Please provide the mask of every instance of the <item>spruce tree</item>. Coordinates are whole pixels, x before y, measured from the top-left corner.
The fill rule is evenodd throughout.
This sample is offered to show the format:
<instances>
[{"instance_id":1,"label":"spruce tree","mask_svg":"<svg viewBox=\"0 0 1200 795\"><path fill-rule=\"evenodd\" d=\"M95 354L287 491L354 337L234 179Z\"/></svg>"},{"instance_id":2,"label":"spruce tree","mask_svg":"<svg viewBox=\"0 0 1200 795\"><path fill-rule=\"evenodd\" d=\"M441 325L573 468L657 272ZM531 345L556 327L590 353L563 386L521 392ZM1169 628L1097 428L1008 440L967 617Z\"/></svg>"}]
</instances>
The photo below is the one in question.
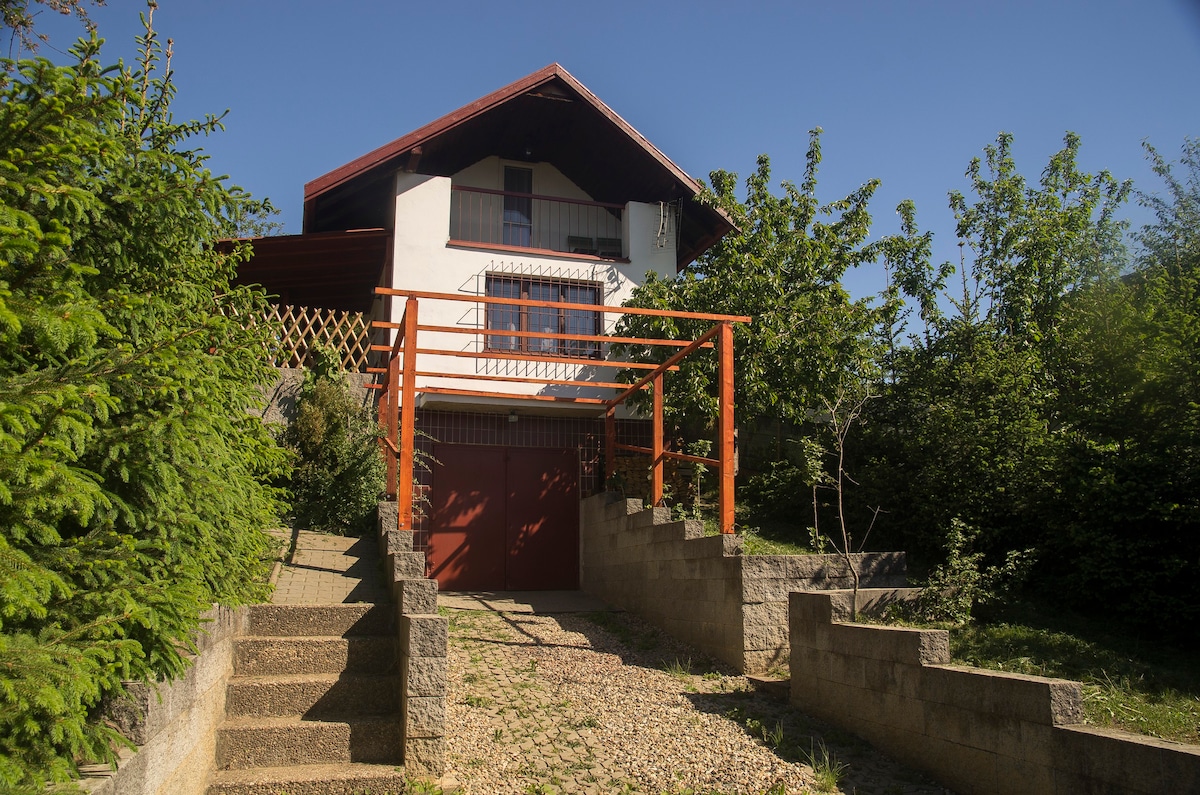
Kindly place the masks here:
<instances>
[{"instance_id":1,"label":"spruce tree","mask_svg":"<svg viewBox=\"0 0 1200 795\"><path fill-rule=\"evenodd\" d=\"M103 696L121 694L123 680L155 681L180 675L200 614L216 601L232 605L262 597L269 542L263 531L277 513L277 493L267 484L280 478L287 459L249 409L262 399L267 329L249 330L230 318L261 310L263 295L230 283L241 252L218 254L211 243L230 234L234 219L255 208L249 197L210 172L193 140L220 129L219 117L177 124L168 110L175 90L155 33L147 21L139 65L102 67L98 39L78 42L66 67L41 59L8 64L0 73L0 790L31 791L74 776L79 760L111 761L119 739L95 714Z\"/></svg>"}]
</instances>

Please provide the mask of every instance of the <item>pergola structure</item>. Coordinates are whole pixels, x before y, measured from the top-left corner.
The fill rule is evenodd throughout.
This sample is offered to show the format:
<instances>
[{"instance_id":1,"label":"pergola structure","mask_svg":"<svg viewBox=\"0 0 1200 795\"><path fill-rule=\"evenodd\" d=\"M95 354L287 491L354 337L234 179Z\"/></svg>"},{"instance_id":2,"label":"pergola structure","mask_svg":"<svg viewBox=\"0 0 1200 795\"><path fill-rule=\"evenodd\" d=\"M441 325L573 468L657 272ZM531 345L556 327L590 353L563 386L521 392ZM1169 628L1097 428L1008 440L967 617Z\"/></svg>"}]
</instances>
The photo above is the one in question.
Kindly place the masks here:
<instances>
[{"instance_id":1,"label":"pergola structure","mask_svg":"<svg viewBox=\"0 0 1200 795\"><path fill-rule=\"evenodd\" d=\"M497 391L438 386L421 386L421 393L515 400L566 403L593 407L605 416L606 477L613 476L615 451L621 449L651 456L651 501L656 506L662 503L665 460L675 459L717 468L719 487L719 526L722 533L734 532L733 324L752 322L749 317L643 308L530 300L376 287L377 294L406 300L401 322L373 321L374 328L393 330L396 335L393 345L373 345L371 350L386 354L386 366L367 369L383 377L375 387L382 390L378 404L380 423L387 429L383 444L388 462L388 494L398 500L399 530L413 530L413 477L417 378L460 379L497 383ZM485 336L488 329L465 326L421 325L418 314L421 301L447 301L602 313L606 315L639 315L714 322L712 328L694 340L643 338L505 330L503 336L595 343L604 351L604 345L614 343L677 348L676 352L659 365L604 358L583 360L518 350L454 350L421 348L417 340L420 331ZM667 450L663 417L665 372L677 370L680 361L705 349L714 349L719 359L719 412L716 459ZM437 361L438 357L493 359L648 371L634 384L587 380L525 378L506 375L467 374L418 366L428 360ZM616 444L616 409L633 395L646 388L652 389L652 448ZM504 384L539 384L615 390L618 394L609 398L503 392Z\"/></svg>"}]
</instances>

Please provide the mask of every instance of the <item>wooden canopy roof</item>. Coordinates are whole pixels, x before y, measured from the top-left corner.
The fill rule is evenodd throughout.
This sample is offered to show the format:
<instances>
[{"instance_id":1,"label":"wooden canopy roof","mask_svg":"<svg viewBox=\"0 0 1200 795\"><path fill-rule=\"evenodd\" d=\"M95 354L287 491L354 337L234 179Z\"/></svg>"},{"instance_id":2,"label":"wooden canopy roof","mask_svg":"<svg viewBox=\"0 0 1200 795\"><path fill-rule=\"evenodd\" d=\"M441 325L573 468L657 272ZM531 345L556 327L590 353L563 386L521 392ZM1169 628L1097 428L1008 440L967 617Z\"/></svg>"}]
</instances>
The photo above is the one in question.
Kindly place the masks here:
<instances>
[{"instance_id":1,"label":"wooden canopy roof","mask_svg":"<svg viewBox=\"0 0 1200 795\"><path fill-rule=\"evenodd\" d=\"M354 311L368 311L375 299L374 288L379 285L386 262L390 233L383 229L364 230L255 238L249 241L252 247L252 258L238 267L235 283L261 285L282 304Z\"/></svg>"}]
</instances>

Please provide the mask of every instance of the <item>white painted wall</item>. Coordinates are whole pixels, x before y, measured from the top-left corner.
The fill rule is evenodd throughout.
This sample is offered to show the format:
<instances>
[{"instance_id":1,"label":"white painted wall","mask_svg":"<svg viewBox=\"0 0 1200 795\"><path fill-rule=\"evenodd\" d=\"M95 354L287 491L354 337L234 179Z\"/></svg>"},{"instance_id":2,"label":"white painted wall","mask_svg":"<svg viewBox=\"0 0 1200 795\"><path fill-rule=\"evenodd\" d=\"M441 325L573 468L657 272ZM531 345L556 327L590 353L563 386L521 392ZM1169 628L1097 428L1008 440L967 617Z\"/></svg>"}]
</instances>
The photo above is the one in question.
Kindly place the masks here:
<instances>
[{"instance_id":1,"label":"white painted wall","mask_svg":"<svg viewBox=\"0 0 1200 795\"><path fill-rule=\"evenodd\" d=\"M484 294L486 273L519 273L602 283L606 305L618 305L628 297L649 269L669 278L675 274L674 229L660 247L660 206L630 203L623 213L623 232L630 263L560 257L538 251L535 255L448 244L452 183L493 188L502 177L503 161L488 157L450 178L401 173L396 176L392 288L476 295ZM590 365L514 362L427 355L418 358L418 369L468 374L508 375L517 377L615 381L616 369ZM504 383L473 379L418 378L417 388L432 386L528 394L612 397L612 389L585 390L564 386ZM419 300L419 323L483 330L484 304ZM517 407L527 411L571 410L571 404L428 395L422 404L451 403L499 408ZM419 338L420 348L460 351L482 351L483 335L422 332ZM585 199L586 195L548 164L535 164L535 190L539 193ZM389 319L399 323L404 309L404 298L393 299ZM605 316L605 330L610 332L618 316Z\"/></svg>"}]
</instances>

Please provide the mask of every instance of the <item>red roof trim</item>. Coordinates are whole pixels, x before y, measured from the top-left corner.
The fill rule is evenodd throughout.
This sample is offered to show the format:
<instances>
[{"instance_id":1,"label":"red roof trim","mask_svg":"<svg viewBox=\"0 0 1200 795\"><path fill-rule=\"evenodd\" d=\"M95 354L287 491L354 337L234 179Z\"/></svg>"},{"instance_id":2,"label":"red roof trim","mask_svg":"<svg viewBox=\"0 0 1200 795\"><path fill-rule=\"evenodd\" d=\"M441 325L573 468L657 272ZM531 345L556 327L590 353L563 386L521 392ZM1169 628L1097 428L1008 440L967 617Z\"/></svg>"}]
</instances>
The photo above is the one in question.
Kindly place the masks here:
<instances>
[{"instance_id":1,"label":"red roof trim","mask_svg":"<svg viewBox=\"0 0 1200 795\"><path fill-rule=\"evenodd\" d=\"M362 156L304 185L306 203L440 134L505 102L555 78L561 79L626 135L637 143L695 194L700 192L699 184L561 66L554 63Z\"/></svg>"}]
</instances>

